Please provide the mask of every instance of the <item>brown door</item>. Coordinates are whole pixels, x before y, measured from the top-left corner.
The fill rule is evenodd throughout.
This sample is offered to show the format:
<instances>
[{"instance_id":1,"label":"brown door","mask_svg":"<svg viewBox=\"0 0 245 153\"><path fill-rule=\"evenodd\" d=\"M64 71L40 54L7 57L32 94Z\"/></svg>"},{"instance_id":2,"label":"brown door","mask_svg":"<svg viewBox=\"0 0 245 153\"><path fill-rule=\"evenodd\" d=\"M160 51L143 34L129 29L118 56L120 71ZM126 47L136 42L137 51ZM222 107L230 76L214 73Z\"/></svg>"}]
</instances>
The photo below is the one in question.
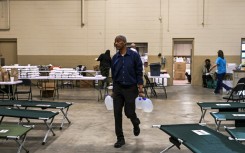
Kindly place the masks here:
<instances>
[{"instance_id":1,"label":"brown door","mask_svg":"<svg viewBox=\"0 0 245 153\"><path fill-rule=\"evenodd\" d=\"M16 64L18 63L17 56L17 40L15 39L0 39L0 58L4 58L5 62L5 65L11 65Z\"/></svg>"}]
</instances>

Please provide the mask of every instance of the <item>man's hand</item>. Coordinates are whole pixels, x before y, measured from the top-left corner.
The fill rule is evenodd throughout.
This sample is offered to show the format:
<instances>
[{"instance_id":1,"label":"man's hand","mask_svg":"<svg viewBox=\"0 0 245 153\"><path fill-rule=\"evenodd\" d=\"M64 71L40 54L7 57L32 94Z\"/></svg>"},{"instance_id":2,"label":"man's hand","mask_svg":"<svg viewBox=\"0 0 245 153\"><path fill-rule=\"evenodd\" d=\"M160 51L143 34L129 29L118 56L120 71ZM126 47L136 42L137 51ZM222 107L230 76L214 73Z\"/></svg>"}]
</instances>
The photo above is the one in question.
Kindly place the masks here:
<instances>
[{"instance_id":1,"label":"man's hand","mask_svg":"<svg viewBox=\"0 0 245 153\"><path fill-rule=\"evenodd\" d=\"M141 97L145 98L145 94L143 92L139 92L139 97Z\"/></svg>"}]
</instances>

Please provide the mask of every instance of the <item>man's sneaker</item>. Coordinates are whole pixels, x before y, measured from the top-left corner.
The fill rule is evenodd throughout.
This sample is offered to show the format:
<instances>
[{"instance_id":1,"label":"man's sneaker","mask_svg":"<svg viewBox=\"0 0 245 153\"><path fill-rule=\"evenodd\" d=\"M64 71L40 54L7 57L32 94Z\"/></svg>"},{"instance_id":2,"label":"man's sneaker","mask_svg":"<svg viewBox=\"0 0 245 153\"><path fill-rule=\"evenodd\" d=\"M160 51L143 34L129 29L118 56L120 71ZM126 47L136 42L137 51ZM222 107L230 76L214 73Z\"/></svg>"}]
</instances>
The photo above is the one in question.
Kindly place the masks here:
<instances>
[{"instance_id":1,"label":"man's sneaker","mask_svg":"<svg viewBox=\"0 0 245 153\"><path fill-rule=\"evenodd\" d=\"M116 143L114 145L115 148L119 148L123 146L125 144L125 140L123 139L118 139Z\"/></svg>"}]
</instances>

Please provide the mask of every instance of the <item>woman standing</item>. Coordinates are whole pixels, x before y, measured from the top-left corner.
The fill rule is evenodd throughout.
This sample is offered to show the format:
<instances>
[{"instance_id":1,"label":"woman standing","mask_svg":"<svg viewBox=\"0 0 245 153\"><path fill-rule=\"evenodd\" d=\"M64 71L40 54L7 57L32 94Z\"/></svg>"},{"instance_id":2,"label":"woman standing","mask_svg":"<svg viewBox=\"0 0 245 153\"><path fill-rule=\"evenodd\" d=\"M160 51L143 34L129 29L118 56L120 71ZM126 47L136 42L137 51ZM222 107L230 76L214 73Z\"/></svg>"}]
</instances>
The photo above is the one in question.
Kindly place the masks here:
<instances>
[{"instance_id":1,"label":"woman standing","mask_svg":"<svg viewBox=\"0 0 245 153\"><path fill-rule=\"evenodd\" d=\"M103 82L102 87L107 87L109 85L109 81L108 79L111 65L111 61L110 50L106 50L106 52L102 54L98 57L97 61L100 61L100 69L101 75L106 77L106 78Z\"/></svg>"},{"instance_id":2,"label":"woman standing","mask_svg":"<svg viewBox=\"0 0 245 153\"><path fill-rule=\"evenodd\" d=\"M218 53L218 56L216 60L216 64L211 67L210 70L210 72L213 68L217 67L217 83L216 87L214 91L215 94L220 94L220 90L222 89L223 86L226 89L227 93L228 94L231 89L232 88L223 83L223 79L226 73L226 59L224 58L224 54L222 50L220 50L216 53Z\"/></svg>"}]
</instances>

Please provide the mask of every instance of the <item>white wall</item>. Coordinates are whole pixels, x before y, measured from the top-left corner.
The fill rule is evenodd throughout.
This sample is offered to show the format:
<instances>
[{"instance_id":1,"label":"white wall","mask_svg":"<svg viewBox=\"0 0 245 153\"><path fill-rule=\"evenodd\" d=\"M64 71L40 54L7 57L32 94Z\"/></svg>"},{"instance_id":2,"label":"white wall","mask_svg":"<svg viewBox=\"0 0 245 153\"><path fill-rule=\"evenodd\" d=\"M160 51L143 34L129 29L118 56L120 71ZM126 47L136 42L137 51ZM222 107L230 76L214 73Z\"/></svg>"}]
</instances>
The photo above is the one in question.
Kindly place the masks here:
<instances>
[{"instance_id":1,"label":"white wall","mask_svg":"<svg viewBox=\"0 0 245 153\"><path fill-rule=\"evenodd\" d=\"M97 55L107 49L114 50L113 44L115 36L119 34L125 35L129 42L148 42L149 51L149 55L157 55L160 51L164 55L172 55L172 38L194 38L194 55L217 55L217 50L222 49L226 55L240 55L241 43L241 38L245 38L245 23L244 16L245 0L205 0L204 26L202 25L203 19L203 0L106 0L85 0L85 26L81 27L81 0L10 0L10 31L0 31L0 38L17 38L17 45L18 55ZM162 22L158 19L162 16Z\"/></svg>"}]
</instances>

